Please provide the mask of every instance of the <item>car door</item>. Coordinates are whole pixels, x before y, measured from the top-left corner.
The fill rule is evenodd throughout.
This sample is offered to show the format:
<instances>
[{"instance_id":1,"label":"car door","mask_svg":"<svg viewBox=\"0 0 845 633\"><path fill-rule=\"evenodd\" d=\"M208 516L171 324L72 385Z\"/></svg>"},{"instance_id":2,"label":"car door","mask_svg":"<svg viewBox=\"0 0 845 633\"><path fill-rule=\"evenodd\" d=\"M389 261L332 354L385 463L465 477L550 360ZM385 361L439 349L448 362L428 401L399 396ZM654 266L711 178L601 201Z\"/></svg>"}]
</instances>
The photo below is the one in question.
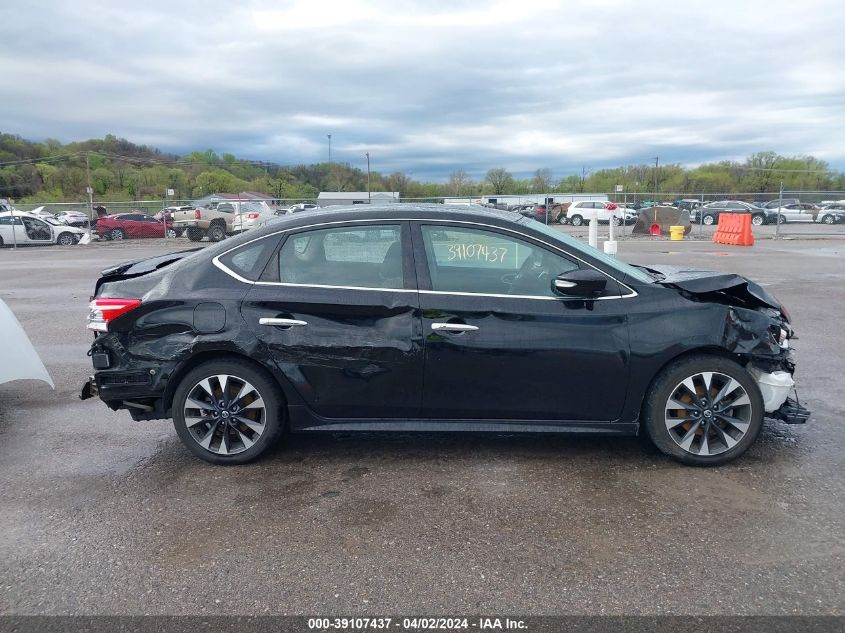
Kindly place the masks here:
<instances>
[{"instance_id":1,"label":"car door","mask_svg":"<svg viewBox=\"0 0 845 633\"><path fill-rule=\"evenodd\" d=\"M609 277L607 290L600 300L567 299L552 294L551 281L561 273L591 266L551 246L503 228L419 221L412 225L425 347L422 414L431 419L520 420L547 420L556 423L617 420L621 415L628 379L629 362L626 305L617 282Z\"/></svg>"},{"instance_id":2,"label":"car door","mask_svg":"<svg viewBox=\"0 0 845 633\"><path fill-rule=\"evenodd\" d=\"M53 242L53 233L51 227L45 221L30 217L24 216L20 218L23 223L25 242L36 244L48 244Z\"/></svg>"},{"instance_id":3,"label":"car door","mask_svg":"<svg viewBox=\"0 0 845 633\"><path fill-rule=\"evenodd\" d=\"M165 225L164 221L158 221L155 217L144 214L141 214L139 221L139 229L142 237L146 237L153 238L158 237L162 238L165 237Z\"/></svg>"},{"instance_id":4,"label":"car door","mask_svg":"<svg viewBox=\"0 0 845 633\"><path fill-rule=\"evenodd\" d=\"M418 297L415 284L408 223L402 221L354 223L327 227L321 224L287 233L260 282L251 287L242 304L243 317L267 346L276 364L313 413L324 418L413 418L418 417L422 379L422 339Z\"/></svg>"}]
</instances>

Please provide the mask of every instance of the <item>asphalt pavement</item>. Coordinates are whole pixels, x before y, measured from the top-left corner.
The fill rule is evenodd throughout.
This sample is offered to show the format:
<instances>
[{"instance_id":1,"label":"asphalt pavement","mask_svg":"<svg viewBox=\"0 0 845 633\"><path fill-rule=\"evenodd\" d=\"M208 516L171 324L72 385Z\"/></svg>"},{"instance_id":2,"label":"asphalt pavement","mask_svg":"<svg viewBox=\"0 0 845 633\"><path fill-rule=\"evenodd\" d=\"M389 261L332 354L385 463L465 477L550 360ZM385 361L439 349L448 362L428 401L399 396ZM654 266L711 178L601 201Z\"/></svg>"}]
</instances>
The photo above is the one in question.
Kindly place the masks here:
<instances>
[{"instance_id":1,"label":"asphalt pavement","mask_svg":"<svg viewBox=\"0 0 845 633\"><path fill-rule=\"evenodd\" d=\"M98 270L119 262L189 246L184 240L0 250L0 296L18 316L56 382L56 390L29 380L0 386L0 614L443 614L845 614L845 543L843 473L845 395L842 309L845 304L845 239L821 240L761 240L751 248L719 246L706 241L630 240L620 244L620 258L635 263L661 262L740 272L760 282L790 308L797 333L798 389L814 415L805 427L768 423L755 447L733 464L713 469L686 468L628 438L423 434L294 436L263 460L243 467L216 467L195 459L181 446L169 421L133 422L125 411L112 412L98 400L79 401L76 394L90 371L86 305Z\"/></svg>"}]
</instances>

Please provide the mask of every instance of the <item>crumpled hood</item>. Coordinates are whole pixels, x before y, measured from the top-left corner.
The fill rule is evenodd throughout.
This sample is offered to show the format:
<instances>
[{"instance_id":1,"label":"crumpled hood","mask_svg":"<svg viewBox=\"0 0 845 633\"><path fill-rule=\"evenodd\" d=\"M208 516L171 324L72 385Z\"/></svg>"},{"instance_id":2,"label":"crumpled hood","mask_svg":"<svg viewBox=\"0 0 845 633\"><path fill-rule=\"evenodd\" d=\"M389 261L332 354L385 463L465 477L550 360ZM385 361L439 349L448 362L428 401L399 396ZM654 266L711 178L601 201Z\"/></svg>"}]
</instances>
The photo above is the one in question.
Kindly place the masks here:
<instances>
[{"instance_id":1,"label":"crumpled hood","mask_svg":"<svg viewBox=\"0 0 845 633\"><path fill-rule=\"evenodd\" d=\"M735 274L701 270L660 264L645 267L665 277L657 282L663 285L672 286L689 293L696 295L702 295L718 293L741 300L743 302L776 309L786 316L786 312L780 302L756 283L740 275Z\"/></svg>"}]
</instances>

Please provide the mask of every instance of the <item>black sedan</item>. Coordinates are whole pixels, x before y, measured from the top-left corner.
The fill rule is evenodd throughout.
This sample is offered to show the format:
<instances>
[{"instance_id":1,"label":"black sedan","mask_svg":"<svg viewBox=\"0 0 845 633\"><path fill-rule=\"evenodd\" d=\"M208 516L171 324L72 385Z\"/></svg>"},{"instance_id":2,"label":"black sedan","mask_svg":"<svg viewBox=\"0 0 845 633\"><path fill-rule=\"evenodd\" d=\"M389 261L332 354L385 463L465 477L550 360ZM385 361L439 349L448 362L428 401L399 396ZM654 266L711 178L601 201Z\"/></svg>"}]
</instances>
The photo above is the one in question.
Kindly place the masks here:
<instances>
[{"instance_id":1,"label":"black sedan","mask_svg":"<svg viewBox=\"0 0 845 633\"><path fill-rule=\"evenodd\" d=\"M777 300L754 283L737 275L629 266L547 226L516 214L477 208L392 205L298 213L204 250L166 255L109 269L98 279L87 326L96 333L90 352L96 373L83 387L82 398L97 395L112 409L128 409L135 420L172 418L179 437L193 454L214 464L241 464L259 456L286 431L441 431L646 433L661 451L687 464L718 465L743 454L758 436L765 416L802 423L809 413L788 395L793 383L789 315Z\"/></svg>"}]
</instances>

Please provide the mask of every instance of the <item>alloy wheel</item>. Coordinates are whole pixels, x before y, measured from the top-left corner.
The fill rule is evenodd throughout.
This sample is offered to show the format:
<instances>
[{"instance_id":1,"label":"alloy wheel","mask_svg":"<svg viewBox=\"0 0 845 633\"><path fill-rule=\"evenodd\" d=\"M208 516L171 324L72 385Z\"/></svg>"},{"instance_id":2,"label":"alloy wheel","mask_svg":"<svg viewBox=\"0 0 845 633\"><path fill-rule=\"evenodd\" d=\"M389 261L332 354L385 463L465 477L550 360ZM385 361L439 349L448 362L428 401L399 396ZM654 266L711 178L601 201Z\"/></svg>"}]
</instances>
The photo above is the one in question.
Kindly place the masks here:
<instances>
[{"instance_id":1,"label":"alloy wheel","mask_svg":"<svg viewBox=\"0 0 845 633\"><path fill-rule=\"evenodd\" d=\"M122 230L117 228L112 230L110 234L112 239L115 240L121 240L124 238L124 234Z\"/></svg>"},{"instance_id":2,"label":"alloy wheel","mask_svg":"<svg viewBox=\"0 0 845 633\"><path fill-rule=\"evenodd\" d=\"M220 455L235 455L248 449L264 434L266 427L266 408L263 398L255 388L247 381L234 375L220 374L201 379L188 393L184 407L185 424L191 436L198 445L209 452Z\"/></svg>"},{"instance_id":3,"label":"alloy wheel","mask_svg":"<svg viewBox=\"0 0 845 633\"><path fill-rule=\"evenodd\" d=\"M756 226L760 226L764 224L764 220L763 216L757 215L756 215L752 217L752 224Z\"/></svg>"},{"instance_id":4,"label":"alloy wheel","mask_svg":"<svg viewBox=\"0 0 845 633\"><path fill-rule=\"evenodd\" d=\"M709 226L714 224L715 220L715 218L711 215L705 215L703 218L703 222L704 224Z\"/></svg>"},{"instance_id":5,"label":"alloy wheel","mask_svg":"<svg viewBox=\"0 0 845 633\"><path fill-rule=\"evenodd\" d=\"M677 445L690 454L704 457L721 454L737 445L747 433L752 421L752 404L748 393L736 379L718 372L699 372L683 380L672 390L665 407L665 424L670 436Z\"/></svg>"},{"instance_id":6,"label":"alloy wheel","mask_svg":"<svg viewBox=\"0 0 845 633\"><path fill-rule=\"evenodd\" d=\"M59 236L58 243L63 246L72 246L75 242L73 235L67 233L63 233Z\"/></svg>"}]
</instances>

